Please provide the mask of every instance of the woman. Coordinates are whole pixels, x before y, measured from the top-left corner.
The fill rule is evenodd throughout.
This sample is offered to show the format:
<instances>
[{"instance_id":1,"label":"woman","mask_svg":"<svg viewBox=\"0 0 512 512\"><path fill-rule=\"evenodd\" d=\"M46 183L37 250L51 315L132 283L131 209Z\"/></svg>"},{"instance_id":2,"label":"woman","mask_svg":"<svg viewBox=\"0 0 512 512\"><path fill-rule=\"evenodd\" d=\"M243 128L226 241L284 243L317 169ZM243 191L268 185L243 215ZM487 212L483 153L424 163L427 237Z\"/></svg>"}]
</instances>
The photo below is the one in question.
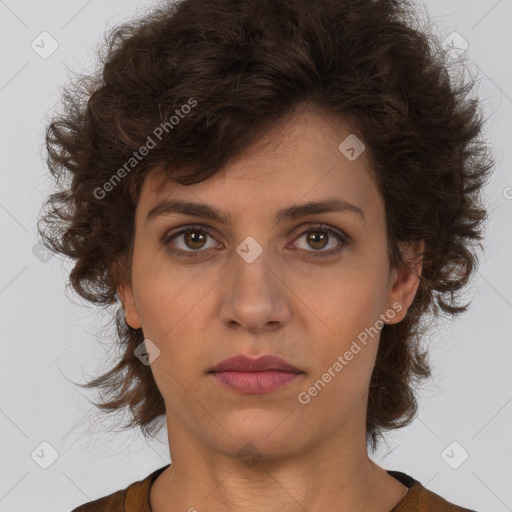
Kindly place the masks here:
<instances>
[{"instance_id":1,"label":"woman","mask_svg":"<svg viewBox=\"0 0 512 512\"><path fill-rule=\"evenodd\" d=\"M68 175L68 185L48 199L42 234L47 247L77 260L69 279L79 295L99 305L119 303L116 329L124 354L112 370L85 385L107 390L111 399L97 405L108 412L129 408L134 419L127 427L139 426L147 436L165 416L172 462L124 489L76 508L75 512L98 511L358 511L385 512L469 510L446 501L406 473L382 469L368 457L385 431L410 424L418 407L413 383L429 376L430 368L420 344L430 317L464 312L456 295L468 282L478 262L471 245L480 240L486 213L478 197L494 163L479 138L483 125L476 101L465 98L473 84L452 85L443 49L413 25L413 12L406 3L389 0L185 0L162 7L113 31L97 77L82 78L65 98L65 111L47 129L48 165L57 181Z\"/></svg>"}]
</instances>

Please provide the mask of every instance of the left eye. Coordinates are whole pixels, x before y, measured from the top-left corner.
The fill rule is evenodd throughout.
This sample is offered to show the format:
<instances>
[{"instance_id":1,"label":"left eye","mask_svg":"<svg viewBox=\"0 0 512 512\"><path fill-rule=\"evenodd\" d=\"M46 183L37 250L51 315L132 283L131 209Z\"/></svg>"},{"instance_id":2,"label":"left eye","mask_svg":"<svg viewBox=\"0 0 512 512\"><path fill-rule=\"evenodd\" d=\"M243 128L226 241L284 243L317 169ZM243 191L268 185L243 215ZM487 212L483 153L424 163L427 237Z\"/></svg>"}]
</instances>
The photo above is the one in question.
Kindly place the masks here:
<instances>
[{"instance_id":1,"label":"left eye","mask_svg":"<svg viewBox=\"0 0 512 512\"><path fill-rule=\"evenodd\" d=\"M171 234L166 234L162 239L162 244L166 246L167 250L178 257L189 258L193 258L215 247L215 243L207 247L205 243L208 237L215 238L206 228L190 226L180 232ZM339 253L348 243L348 237L342 233L322 225L311 227L302 233L296 240L306 237L306 243L314 250L309 250L307 247L303 250L307 252L309 256L315 257L320 256L327 256ZM322 250L326 248L331 237L334 237L339 243L329 250ZM171 241L181 238L185 245L182 247Z\"/></svg>"},{"instance_id":2,"label":"left eye","mask_svg":"<svg viewBox=\"0 0 512 512\"><path fill-rule=\"evenodd\" d=\"M298 240L304 236L307 244L314 249L313 253L326 253L326 255L333 254L340 252L344 245L346 245L346 240L342 234L329 228L320 226L318 227L310 228L299 236ZM334 243L332 250L321 250L327 247L329 240L334 237L338 242L338 244ZM321 254L313 254L314 257ZM340 248L339 242L341 242L341 246Z\"/></svg>"}]
</instances>

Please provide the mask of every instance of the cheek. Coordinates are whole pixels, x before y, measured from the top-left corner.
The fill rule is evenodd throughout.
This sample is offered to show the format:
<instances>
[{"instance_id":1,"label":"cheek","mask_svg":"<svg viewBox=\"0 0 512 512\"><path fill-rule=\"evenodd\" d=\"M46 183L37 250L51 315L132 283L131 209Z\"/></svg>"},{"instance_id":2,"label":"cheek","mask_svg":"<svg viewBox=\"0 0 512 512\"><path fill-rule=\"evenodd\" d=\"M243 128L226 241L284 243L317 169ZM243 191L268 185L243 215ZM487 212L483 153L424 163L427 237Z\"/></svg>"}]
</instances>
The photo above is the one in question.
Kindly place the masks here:
<instances>
[{"instance_id":1,"label":"cheek","mask_svg":"<svg viewBox=\"0 0 512 512\"><path fill-rule=\"evenodd\" d=\"M189 336L198 323L193 320L199 318L210 293L215 285L215 276L207 274L198 268L191 267L181 268L171 261L170 256L163 250L157 255L151 255L149 251L141 254L136 264L134 258L133 281L137 309L146 335L152 334L159 337L172 336L186 325Z\"/></svg>"},{"instance_id":2,"label":"cheek","mask_svg":"<svg viewBox=\"0 0 512 512\"><path fill-rule=\"evenodd\" d=\"M387 275L376 265L365 265L358 268L340 268L339 272L333 271L321 279L315 279L315 287L301 286L297 291L297 296L301 298L322 322L330 336L343 340L353 337L366 328L374 325L385 307L387 295L386 284Z\"/></svg>"},{"instance_id":3,"label":"cheek","mask_svg":"<svg viewBox=\"0 0 512 512\"><path fill-rule=\"evenodd\" d=\"M380 317L386 305L386 284L385 265L377 260L371 265L362 265L349 271L334 272L323 283L323 294L311 293L304 302L310 304L316 315L311 318L318 328L312 328L312 336L317 339L319 349L315 355L318 376L315 372L314 378L318 378L330 369L336 376L329 385L334 392L344 393L343 389L349 389L360 396L366 390L375 361L382 324ZM338 361L338 356L342 357L343 361ZM317 316L321 321L314 320ZM327 374L324 379L330 379Z\"/></svg>"},{"instance_id":4,"label":"cheek","mask_svg":"<svg viewBox=\"0 0 512 512\"><path fill-rule=\"evenodd\" d=\"M136 292L137 309L145 338L149 339L156 344L160 351L158 358L151 365L154 376L160 389L165 390L169 389L171 393L177 394L180 382L184 385L206 365L204 346L198 340L204 339L205 333L204 326L209 324L203 316L211 306L210 302L211 296L201 286L181 286L179 282L170 282L163 278L155 279L151 277L145 278L141 276L138 288L134 280L134 288Z\"/></svg>"},{"instance_id":5,"label":"cheek","mask_svg":"<svg viewBox=\"0 0 512 512\"><path fill-rule=\"evenodd\" d=\"M326 331L320 323L321 332L311 334L317 341L317 347L312 358L315 362L314 367L303 389L311 398L314 405L312 410L327 411L332 418L338 418L361 406L368 391L372 371L374 367L380 335L380 324L378 324L380 309L380 302L374 296L361 286L351 293L339 292L331 294L337 298L331 302L325 302L326 309L323 318L325 324L330 327ZM332 408L333 403L337 406Z\"/></svg>"}]
</instances>

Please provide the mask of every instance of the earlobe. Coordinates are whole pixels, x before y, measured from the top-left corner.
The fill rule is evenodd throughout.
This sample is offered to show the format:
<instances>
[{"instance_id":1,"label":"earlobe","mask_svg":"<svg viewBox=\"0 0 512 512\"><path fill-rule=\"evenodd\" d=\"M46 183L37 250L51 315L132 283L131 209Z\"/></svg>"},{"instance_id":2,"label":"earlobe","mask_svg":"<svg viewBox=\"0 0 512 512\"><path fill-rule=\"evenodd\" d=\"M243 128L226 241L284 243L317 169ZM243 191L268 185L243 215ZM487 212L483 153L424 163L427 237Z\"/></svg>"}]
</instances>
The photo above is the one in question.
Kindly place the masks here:
<instances>
[{"instance_id":1,"label":"earlobe","mask_svg":"<svg viewBox=\"0 0 512 512\"><path fill-rule=\"evenodd\" d=\"M128 285L118 287L118 296L122 305L124 312L125 319L128 325L134 329L138 329L141 328L141 324L140 320L135 304L134 296L132 288Z\"/></svg>"},{"instance_id":2,"label":"earlobe","mask_svg":"<svg viewBox=\"0 0 512 512\"><path fill-rule=\"evenodd\" d=\"M123 257L112 262L110 269L113 279L117 284L116 288L118 297L124 310L124 316L127 324L131 327L135 329L141 328L141 323L136 308L130 273L131 273L130 266Z\"/></svg>"},{"instance_id":3,"label":"earlobe","mask_svg":"<svg viewBox=\"0 0 512 512\"><path fill-rule=\"evenodd\" d=\"M422 256L424 249L424 240L415 240L417 241L400 242L399 245L403 258L408 264L400 263L398 268L393 270L393 278L389 292L388 301L388 308L397 303L401 305L400 311L394 316L392 320L385 322L391 324L400 322L406 315L408 309L412 303L416 294L420 281L420 276L422 272Z\"/></svg>"}]
</instances>

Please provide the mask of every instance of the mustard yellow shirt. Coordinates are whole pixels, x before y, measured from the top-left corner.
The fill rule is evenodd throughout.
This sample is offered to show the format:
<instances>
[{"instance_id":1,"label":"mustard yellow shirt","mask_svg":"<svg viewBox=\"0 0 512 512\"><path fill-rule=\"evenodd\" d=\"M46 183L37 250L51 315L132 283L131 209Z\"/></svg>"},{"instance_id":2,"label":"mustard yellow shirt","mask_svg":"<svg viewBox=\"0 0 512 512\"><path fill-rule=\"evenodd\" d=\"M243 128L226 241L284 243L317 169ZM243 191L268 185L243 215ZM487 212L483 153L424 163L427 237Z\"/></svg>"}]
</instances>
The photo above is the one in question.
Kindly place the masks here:
<instances>
[{"instance_id":1,"label":"mustard yellow shirt","mask_svg":"<svg viewBox=\"0 0 512 512\"><path fill-rule=\"evenodd\" d=\"M70 512L151 512L149 496L152 483L170 464L158 469L143 479L130 484L127 488L115 492L111 494L80 506ZM390 512L476 512L476 511L460 507L447 501L426 488L418 481L406 474L398 471L386 470L389 474L398 480L410 490Z\"/></svg>"}]
</instances>

